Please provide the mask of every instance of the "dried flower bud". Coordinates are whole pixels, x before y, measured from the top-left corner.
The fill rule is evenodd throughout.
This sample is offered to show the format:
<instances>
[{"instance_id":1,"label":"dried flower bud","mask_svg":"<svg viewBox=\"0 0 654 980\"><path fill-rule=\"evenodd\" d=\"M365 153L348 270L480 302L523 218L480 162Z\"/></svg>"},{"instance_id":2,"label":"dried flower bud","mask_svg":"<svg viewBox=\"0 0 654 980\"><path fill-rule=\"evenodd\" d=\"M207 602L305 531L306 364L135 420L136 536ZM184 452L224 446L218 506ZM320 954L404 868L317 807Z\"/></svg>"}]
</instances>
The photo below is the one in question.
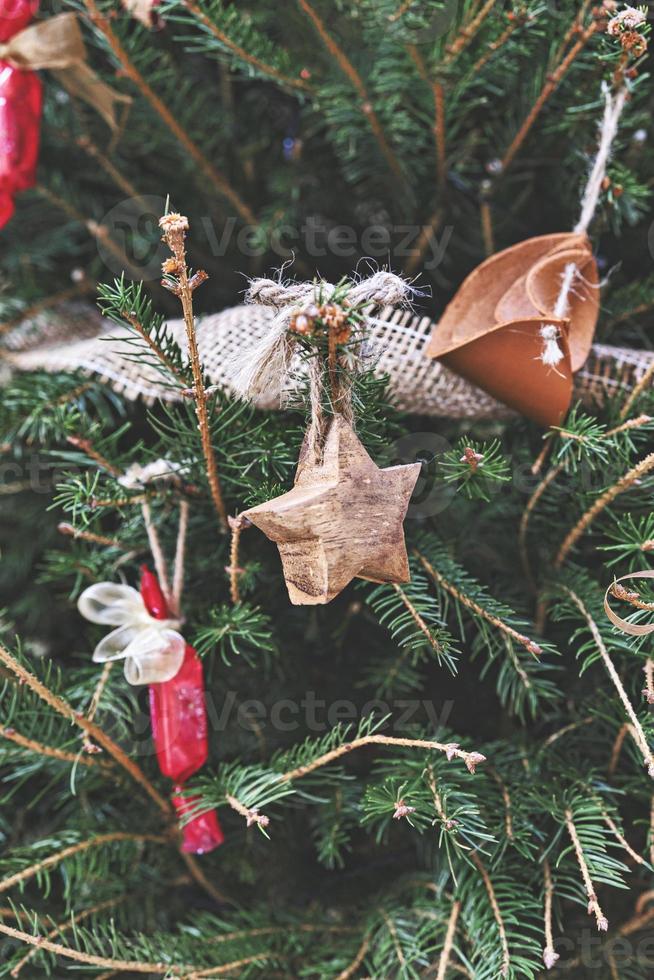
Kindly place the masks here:
<instances>
[{"instance_id":1,"label":"dried flower bud","mask_svg":"<svg viewBox=\"0 0 654 980\"><path fill-rule=\"evenodd\" d=\"M543 961L545 966L548 970L552 968L559 959L559 955L553 949L549 948L545 948L543 952Z\"/></svg>"},{"instance_id":2,"label":"dried flower bud","mask_svg":"<svg viewBox=\"0 0 654 980\"><path fill-rule=\"evenodd\" d=\"M415 812L415 807L406 805L402 799L399 799L394 805L395 807L395 811L392 818L398 820L405 817L406 817Z\"/></svg>"},{"instance_id":3,"label":"dried flower bud","mask_svg":"<svg viewBox=\"0 0 654 980\"><path fill-rule=\"evenodd\" d=\"M643 26L646 21L646 15L640 10L631 6L627 6L626 8L615 15L609 22L607 28L607 33L614 36L627 32L635 33L635 29Z\"/></svg>"},{"instance_id":4,"label":"dried flower bud","mask_svg":"<svg viewBox=\"0 0 654 980\"><path fill-rule=\"evenodd\" d=\"M178 213L173 212L163 216L159 219L159 225L165 234L173 232L185 232L189 230L189 225L188 218Z\"/></svg>"},{"instance_id":5,"label":"dried flower bud","mask_svg":"<svg viewBox=\"0 0 654 980\"><path fill-rule=\"evenodd\" d=\"M474 775L476 771L476 766L481 763L486 761L486 757L480 753L476 752L466 753L465 762L466 766L469 772Z\"/></svg>"},{"instance_id":6,"label":"dried flower bud","mask_svg":"<svg viewBox=\"0 0 654 980\"><path fill-rule=\"evenodd\" d=\"M463 455L460 459L460 462L467 463L472 471L475 472L478 468L484 458L483 454L475 452L471 447L465 447Z\"/></svg>"},{"instance_id":7,"label":"dried flower bud","mask_svg":"<svg viewBox=\"0 0 654 980\"><path fill-rule=\"evenodd\" d=\"M291 317L289 327L292 332L302 335L311 336L314 330L315 323L313 317L306 312L298 312Z\"/></svg>"},{"instance_id":8,"label":"dried flower bud","mask_svg":"<svg viewBox=\"0 0 654 980\"><path fill-rule=\"evenodd\" d=\"M641 692L647 703L651 705L654 704L654 690L647 687L644 687Z\"/></svg>"},{"instance_id":9,"label":"dried flower bud","mask_svg":"<svg viewBox=\"0 0 654 980\"><path fill-rule=\"evenodd\" d=\"M450 761L457 756L456 755L459 749L459 743L449 743L446 747L446 756L449 762Z\"/></svg>"},{"instance_id":10,"label":"dried flower bud","mask_svg":"<svg viewBox=\"0 0 654 980\"><path fill-rule=\"evenodd\" d=\"M269 822L269 818L259 812L256 808L249 811L248 815L246 817L246 825L249 827L253 825L257 825L264 828L268 826Z\"/></svg>"},{"instance_id":11,"label":"dried flower bud","mask_svg":"<svg viewBox=\"0 0 654 980\"><path fill-rule=\"evenodd\" d=\"M177 274L181 271L179 263L175 257L169 257L162 262L162 271L164 275L172 275Z\"/></svg>"},{"instance_id":12,"label":"dried flower bud","mask_svg":"<svg viewBox=\"0 0 654 980\"><path fill-rule=\"evenodd\" d=\"M626 31L620 35L620 43L622 48L637 58L646 52L648 45L647 39L642 35L636 31Z\"/></svg>"}]
</instances>

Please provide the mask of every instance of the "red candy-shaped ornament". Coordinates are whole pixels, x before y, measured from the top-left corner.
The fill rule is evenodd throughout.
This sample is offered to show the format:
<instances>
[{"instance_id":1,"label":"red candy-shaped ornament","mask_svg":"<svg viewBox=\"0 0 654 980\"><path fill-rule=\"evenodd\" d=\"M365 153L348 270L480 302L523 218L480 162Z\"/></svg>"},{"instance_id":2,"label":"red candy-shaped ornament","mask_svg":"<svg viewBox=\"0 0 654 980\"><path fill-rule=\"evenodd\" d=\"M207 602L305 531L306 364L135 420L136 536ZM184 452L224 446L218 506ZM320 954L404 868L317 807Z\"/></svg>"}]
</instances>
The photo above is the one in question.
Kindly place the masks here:
<instances>
[{"instance_id":1,"label":"red candy-shaped ornament","mask_svg":"<svg viewBox=\"0 0 654 980\"><path fill-rule=\"evenodd\" d=\"M176 676L166 682L149 685L150 710L153 740L161 772L176 783L173 803L179 816L188 811L193 801L180 796L181 785L206 762L208 755L208 737L202 662L194 648L187 644L183 663ZM183 827L183 850L192 853L206 853L223 843L224 837L214 810L195 818ZM143 565L141 577L141 596L150 615L156 619L171 619L171 614L157 578L147 567Z\"/></svg>"},{"instance_id":2,"label":"red candy-shaped ornament","mask_svg":"<svg viewBox=\"0 0 654 980\"><path fill-rule=\"evenodd\" d=\"M42 85L40 77L34 71L22 69L0 59L0 228L4 226L13 214L15 194L32 187L36 181L42 102ZM33 0L0 0L0 43L4 43L28 26L38 6Z\"/></svg>"}]
</instances>

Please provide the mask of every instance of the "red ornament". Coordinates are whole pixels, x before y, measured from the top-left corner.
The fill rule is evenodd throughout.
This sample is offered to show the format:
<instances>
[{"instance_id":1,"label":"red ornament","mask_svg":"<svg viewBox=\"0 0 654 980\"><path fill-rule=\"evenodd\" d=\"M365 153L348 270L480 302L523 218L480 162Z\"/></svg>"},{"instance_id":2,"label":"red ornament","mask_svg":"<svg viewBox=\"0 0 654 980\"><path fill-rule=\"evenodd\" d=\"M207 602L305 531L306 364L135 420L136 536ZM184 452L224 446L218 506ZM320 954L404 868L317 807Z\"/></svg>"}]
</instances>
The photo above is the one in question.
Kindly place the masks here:
<instances>
[{"instance_id":1,"label":"red ornament","mask_svg":"<svg viewBox=\"0 0 654 980\"><path fill-rule=\"evenodd\" d=\"M42 103L42 81L35 72L18 68L6 61L0 59L0 228L4 226L13 214L14 208L13 198L17 193L33 186L36 180ZM29 24L38 6L33 0L0 0L0 43L5 43Z\"/></svg>"},{"instance_id":2,"label":"red ornament","mask_svg":"<svg viewBox=\"0 0 654 980\"><path fill-rule=\"evenodd\" d=\"M224 842L224 834L217 818L216 811L212 810L196 817L184 827L182 850L187 853L203 854L212 850ZM184 797L180 795L173 795L172 801L178 816L181 818L191 807L198 797ZM181 791L181 786L176 788Z\"/></svg>"},{"instance_id":3,"label":"red ornament","mask_svg":"<svg viewBox=\"0 0 654 980\"><path fill-rule=\"evenodd\" d=\"M183 663L176 676L166 682L149 685L150 709L153 739L161 772L176 783L173 803L179 816L188 810L193 799L184 800L180 795L181 785L206 762L208 755L208 738L202 662L194 648L187 644ZM195 818L183 827L183 850L192 853L206 853L223 843L224 836L215 814L215 810ZM170 619L172 616L157 578L145 565L141 568L141 596L150 615L157 619Z\"/></svg>"}]
</instances>

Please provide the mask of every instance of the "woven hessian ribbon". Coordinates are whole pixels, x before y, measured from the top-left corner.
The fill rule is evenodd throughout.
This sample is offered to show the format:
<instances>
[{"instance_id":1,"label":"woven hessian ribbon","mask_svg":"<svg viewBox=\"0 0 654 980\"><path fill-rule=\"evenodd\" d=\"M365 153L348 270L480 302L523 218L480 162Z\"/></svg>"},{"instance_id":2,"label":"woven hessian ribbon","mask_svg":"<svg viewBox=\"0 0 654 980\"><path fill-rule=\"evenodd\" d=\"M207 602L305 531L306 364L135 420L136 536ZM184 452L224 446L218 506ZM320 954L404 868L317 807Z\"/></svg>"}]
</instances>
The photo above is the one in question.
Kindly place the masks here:
<instances>
[{"instance_id":1,"label":"woven hessian ribbon","mask_svg":"<svg viewBox=\"0 0 654 980\"><path fill-rule=\"evenodd\" d=\"M81 30L75 13L64 13L28 26L4 43L0 43L0 59L19 69L36 71L43 69L51 70L62 85L73 95L86 101L98 112L112 129L117 129L116 103L131 103L131 97L117 92L99 78L87 63L87 55Z\"/></svg>"}]
</instances>

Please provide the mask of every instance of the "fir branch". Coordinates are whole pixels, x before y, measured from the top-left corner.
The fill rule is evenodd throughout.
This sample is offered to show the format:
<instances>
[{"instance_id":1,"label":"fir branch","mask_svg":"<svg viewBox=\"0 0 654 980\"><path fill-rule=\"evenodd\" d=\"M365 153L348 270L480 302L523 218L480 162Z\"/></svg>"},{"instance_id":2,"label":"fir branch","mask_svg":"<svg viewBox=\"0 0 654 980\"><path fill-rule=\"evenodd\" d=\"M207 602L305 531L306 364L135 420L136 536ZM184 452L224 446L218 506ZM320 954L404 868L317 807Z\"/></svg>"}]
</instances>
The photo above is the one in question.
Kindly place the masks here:
<instances>
[{"instance_id":1,"label":"fir branch","mask_svg":"<svg viewBox=\"0 0 654 980\"><path fill-rule=\"evenodd\" d=\"M0 881L0 894L38 875L43 871L53 867L70 857L96 847L119 841L132 841L140 843L149 842L163 844L170 844L170 838L165 836L149 834L138 834L123 832L112 832L94 836L63 849L36 863Z\"/></svg>"},{"instance_id":2,"label":"fir branch","mask_svg":"<svg viewBox=\"0 0 654 980\"><path fill-rule=\"evenodd\" d=\"M608 921L604 915L598 902L594 887L585 858L571 809L567 808L565 812L565 824L572 842L579 867L581 872L588 901L588 913L595 915L598 931L608 931Z\"/></svg>"},{"instance_id":3,"label":"fir branch","mask_svg":"<svg viewBox=\"0 0 654 980\"><path fill-rule=\"evenodd\" d=\"M452 596L456 602L462 605L497 629L508 637L524 647L530 653L535 656L540 656L542 650L540 646L528 637L522 634L491 612L484 608L450 582L416 549L414 553L434 582Z\"/></svg>"},{"instance_id":4,"label":"fir branch","mask_svg":"<svg viewBox=\"0 0 654 980\"><path fill-rule=\"evenodd\" d=\"M99 903L78 913L72 913L70 917L55 925L53 929L45 936L45 940L52 940L69 930L74 930L77 924L97 914L114 908L121 903L126 901L128 896L124 894ZM22 969L38 952L39 947L35 946L26 953L11 970L11 975L14 979L19 976Z\"/></svg>"},{"instance_id":5,"label":"fir branch","mask_svg":"<svg viewBox=\"0 0 654 980\"><path fill-rule=\"evenodd\" d=\"M599 29L599 24L597 20L593 20L589 26L583 30L576 41L553 70L548 73L546 81L534 104L502 157L499 170L500 174L505 174L530 132L547 101L557 89L575 60L585 47L590 39ZM576 13L573 26L579 21Z\"/></svg>"},{"instance_id":6,"label":"fir branch","mask_svg":"<svg viewBox=\"0 0 654 980\"><path fill-rule=\"evenodd\" d=\"M159 793L137 764L97 725L72 708L60 697L54 694L33 674L29 671L0 644L0 661L16 675L30 689L56 712L78 726L96 743L105 749L115 760L144 790L162 812L168 817L171 813L171 806Z\"/></svg>"},{"instance_id":7,"label":"fir branch","mask_svg":"<svg viewBox=\"0 0 654 980\"><path fill-rule=\"evenodd\" d=\"M545 858L543 862L544 888L544 923L545 945L543 952L543 961L547 970L551 969L555 964L559 958L559 954L555 953L552 926L552 909L554 889L549 861Z\"/></svg>"},{"instance_id":8,"label":"fir branch","mask_svg":"<svg viewBox=\"0 0 654 980\"><path fill-rule=\"evenodd\" d=\"M347 56L327 29L325 24L308 0L297 0L299 6L311 21L320 38L335 62L348 79L359 96L360 102L358 107L368 122L379 145L381 151L393 174L399 179L403 179L402 168L395 154L387 140L381 123L372 105L370 97L361 77Z\"/></svg>"},{"instance_id":9,"label":"fir branch","mask_svg":"<svg viewBox=\"0 0 654 980\"><path fill-rule=\"evenodd\" d=\"M117 539L85 530L76 528L72 524L65 522L61 522L56 526L59 533L65 536L71 537L77 540L82 540L105 547L110 548L129 553L129 549L119 541Z\"/></svg>"},{"instance_id":10,"label":"fir branch","mask_svg":"<svg viewBox=\"0 0 654 980\"><path fill-rule=\"evenodd\" d=\"M237 58L253 68L262 75L269 77L280 84L306 92L311 92L312 88L307 81L301 78L295 79L283 74L273 66L265 63L260 59L250 53L230 38L202 9L199 3L194 0L182 0L183 4L198 21L206 31L212 35L232 54Z\"/></svg>"},{"instance_id":11,"label":"fir branch","mask_svg":"<svg viewBox=\"0 0 654 980\"><path fill-rule=\"evenodd\" d=\"M471 19L464 23L454 40L446 46L446 55L442 60L441 64L443 68L449 67L453 62L472 42L495 5L496 0L486 0L480 9Z\"/></svg>"},{"instance_id":12,"label":"fir branch","mask_svg":"<svg viewBox=\"0 0 654 980\"><path fill-rule=\"evenodd\" d=\"M370 944L369 936L365 936L354 958L350 964L338 974L335 980L351 980L355 975L362 964L368 951Z\"/></svg>"},{"instance_id":13,"label":"fir branch","mask_svg":"<svg viewBox=\"0 0 654 980\"><path fill-rule=\"evenodd\" d=\"M634 387L625 401L620 411L620 418L625 419L641 395L651 387L654 376L654 359Z\"/></svg>"},{"instance_id":14,"label":"fir branch","mask_svg":"<svg viewBox=\"0 0 654 980\"><path fill-rule=\"evenodd\" d=\"M36 317L41 313L77 297L86 295L95 291L95 282L84 275L81 281L65 289L40 299L21 309L20 313L10 319L0 322L0 334L8 332L17 326Z\"/></svg>"},{"instance_id":15,"label":"fir branch","mask_svg":"<svg viewBox=\"0 0 654 980\"><path fill-rule=\"evenodd\" d=\"M125 253L116 243L105 226L86 216L82 213L71 203L42 184L37 184L34 189L52 205L63 212L73 221L84 227L95 240L114 255L122 269L128 270L135 277L139 274Z\"/></svg>"},{"instance_id":16,"label":"fir branch","mask_svg":"<svg viewBox=\"0 0 654 980\"><path fill-rule=\"evenodd\" d=\"M633 727L634 736L642 755L650 777L654 779L654 758L648 744L646 736L625 690L619 675L608 653L606 646L595 621L582 601L574 591L566 586L562 586L562 591L567 594L585 619L599 653Z\"/></svg>"},{"instance_id":17,"label":"fir branch","mask_svg":"<svg viewBox=\"0 0 654 980\"><path fill-rule=\"evenodd\" d=\"M94 0L82 0L88 12L89 18L94 27L104 36L111 51L121 66L123 72L136 86L184 149L221 195L229 201L246 224L256 225L256 220L253 213L228 181L204 155L198 146L193 142L165 103L154 91L130 59L125 49L107 19L102 13Z\"/></svg>"},{"instance_id":18,"label":"fir branch","mask_svg":"<svg viewBox=\"0 0 654 980\"><path fill-rule=\"evenodd\" d=\"M490 876L476 851L472 851L470 856L482 877L484 884L497 926L502 950L502 958L501 977L508 977L511 964L510 954L505 925Z\"/></svg>"},{"instance_id":19,"label":"fir branch","mask_svg":"<svg viewBox=\"0 0 654 980\"><path fill-rule=\"evenodd\" d=\"M0 726L0 736L16 744L30 752L70 763L75 765L92 766L96 765L107 766L112 765L106 760L102 760L92 756L67 751L43 744L36 740L23 736L10 727Z\"/></svg>"},{"instance_id":20,"label":"fir branch","mask_svg":"<svg viewBox=\"0 0 654 980\"><path fill-rule=\"evenodd\" d=\"M421 748L438 751L444 753L448 759L459 758L464 762L468 771L474 774L476 766L480 763L485 761L485 757L477 752L468 752L461 750L456 743L445 744L430 740L404 738L372 734L357 738L352 741L337 747L308 763L281 775L281 781L288 782L303 777L323 766L328 765L344 755L359 748L373 744L403 747Z\"/></svg>"},{"instance_id":21,"label":"fir branch","mask_svg":"<svg viewBox=\"0 0 654 980\"><path fill-rule=\"evenodd\" d=\"M451 955L456 931L457 922L461 907L461 902L455 899L452 903L451 912L448 921L446 934L442 950L439 959L438 969L435 980L446 980L446 976Z\"/></svg>"},{"instance_id":22,"label":"fir branch","mask_svg":"<svg viewBox=\"0 0 654 980\"><path fill-rule=\"evenodd\" d=\"M568 534L559 548L555 561L555 568L560 568L565 561L570 551L584 532L597 516L618 496L628 490L638 480L654 469L654 452L650 454L629 470L614 484L603 493L582 516Z\"/></svg>"}]
</instances>

